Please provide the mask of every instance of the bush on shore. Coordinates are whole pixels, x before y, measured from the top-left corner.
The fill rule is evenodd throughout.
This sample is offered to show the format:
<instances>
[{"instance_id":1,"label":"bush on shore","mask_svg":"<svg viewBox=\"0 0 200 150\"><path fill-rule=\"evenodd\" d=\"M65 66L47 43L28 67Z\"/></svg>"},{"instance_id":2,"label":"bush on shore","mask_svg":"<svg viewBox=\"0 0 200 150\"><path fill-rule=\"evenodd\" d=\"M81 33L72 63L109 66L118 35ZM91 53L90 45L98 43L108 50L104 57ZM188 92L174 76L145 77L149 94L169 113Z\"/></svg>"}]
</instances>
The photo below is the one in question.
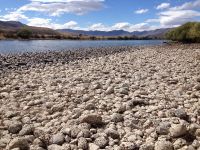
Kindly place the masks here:
<instances>
[{"instance_id":1,"label":"bush on shore","mask_svg":"<svg viewBox=\"0 0 200 150\"><path fill-rule=\"evenodd\" d=\"M166 34L166 38L170 40L181 42L188 43L200 43L200 23L198 22L189 22L185 24L170 31Z\"/></svg>"},{"instance_id":2,"label":"bush on shore","mask_svg":"<svg viewBox=\"0 0 200 150\"><path fill-rule=\"evenodd\" d=\"M29 29L25 28L21 28L17 33L17 37L19 37L23 39L27 39L31 38L32 34L32 33Z\"/></svg>"}]
</instances>

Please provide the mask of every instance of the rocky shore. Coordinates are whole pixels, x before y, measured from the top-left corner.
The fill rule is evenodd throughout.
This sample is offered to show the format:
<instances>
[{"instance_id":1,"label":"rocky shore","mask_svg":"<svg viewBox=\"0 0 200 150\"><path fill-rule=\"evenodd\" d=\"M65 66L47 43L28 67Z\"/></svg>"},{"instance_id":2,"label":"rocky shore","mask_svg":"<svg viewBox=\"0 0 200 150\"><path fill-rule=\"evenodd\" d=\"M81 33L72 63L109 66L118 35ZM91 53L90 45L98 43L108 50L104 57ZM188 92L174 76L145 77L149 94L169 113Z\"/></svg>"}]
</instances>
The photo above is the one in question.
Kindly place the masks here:
<instances>
[{"instance_id":1,"label":"rocky shore","mask_svg":"<svg viewBox=\"0 0 200 150\"><path fill-rule=\"evenodd\" d=\"M0 68L1 72L0 85L0 150L46 150L98 150L102 149L113 150L200 150L200 45L183 45L140 47L128 47L88 49L72 52L56 52L0 56Z\"/></svg>"}]
</instances>

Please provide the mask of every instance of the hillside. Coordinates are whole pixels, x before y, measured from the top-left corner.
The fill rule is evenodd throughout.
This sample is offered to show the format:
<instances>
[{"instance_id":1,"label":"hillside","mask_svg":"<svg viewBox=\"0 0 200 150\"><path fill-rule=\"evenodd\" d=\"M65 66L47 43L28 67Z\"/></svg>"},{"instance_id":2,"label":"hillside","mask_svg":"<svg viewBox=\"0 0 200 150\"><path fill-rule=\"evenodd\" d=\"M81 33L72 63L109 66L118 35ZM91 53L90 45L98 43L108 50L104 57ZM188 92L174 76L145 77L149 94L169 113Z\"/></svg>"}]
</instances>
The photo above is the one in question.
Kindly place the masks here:
<instances>
[{"instance_id":1,"label":"hillside","mask_svg":"<svg viewBox=\"0 0 200 150\"><path fill-rule=\"evenodd\" d=\"M176 28L172 30L166 34L167 39L180 42L189 43L200 43L200 22L190 22L183 24L183 25Z\"/></svg>"},{"instance_id":2,"label":"hillside","mask_svg":"<svg viewBox=\"0 0 200 150\"><path fill-rule=\"evenodd\" d=\"M130 32L122 30L102 31L97 31L99 30L94 31L76 30L68 29L64 29L54 30L49 28L37 27L29 26L20 22L14 21L0 21L0 39L10 39L8 38L15 39L21 38L30 39L68 39L85 40L89 39L92 40L96 40L101 39L99 40L106 39L111 39L109 40L116 39L122 40L135 39L164 39L166 33L170 30L169 28L163 29L159 29L148 31L138 31Z\"/></svg>"},{"instance_id":3,"label":"hillside","mask_svg":"<svg viewBox=\"0 0 200 150\"><path fill-rule=\"evenodd\" d=\"M42 38L63 38L63 34L55 30L49 28L37 27L29 26L24 24L20 22L14 21L0 21L0 38L19 38L18 35L18 33L22 30L30 31L31 33L30 38L37 38L35 39Z\"/></svg>"},{"instance_id":4,"label":"hillside","mask_svg":"<svg viewBox=\"0 0 200 150\"><path fill-rule=\"evenodd\" d=\"M132 34L126 31L122 30L105 31L97 31L99 30L93 31L89 31L79 30L65 29L62 29L58 30L59 32L70 33L79 35L80 34L84 35L97 36L123 36L132 35Z\"/></svg>"},{"instance_id":5,"label":"hillside","mask_svg":"<svg viewBox=\"0 0 200 150\"><path fill-rule=\"evenodd\" d=\"M81 35L96 36L136 36L140 38L144 37L155 38L164 38L164 35L171 29L167 28L165 29L159 29L147 31L138 31L130 32L122 30L105 31L92 31L76 30L68 29L64 29L56 30L62 33L68 33L80 35L81 33Z\"/></svg>"}]
</instances>

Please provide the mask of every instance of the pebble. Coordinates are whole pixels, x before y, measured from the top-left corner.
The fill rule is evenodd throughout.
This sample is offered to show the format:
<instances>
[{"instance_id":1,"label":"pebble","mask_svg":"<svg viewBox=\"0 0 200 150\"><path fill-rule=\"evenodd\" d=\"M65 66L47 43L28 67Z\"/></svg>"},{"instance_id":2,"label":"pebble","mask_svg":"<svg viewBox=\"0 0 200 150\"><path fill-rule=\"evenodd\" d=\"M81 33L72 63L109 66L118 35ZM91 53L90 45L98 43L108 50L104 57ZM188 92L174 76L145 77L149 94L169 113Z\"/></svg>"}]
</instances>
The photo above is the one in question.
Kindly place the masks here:
<instances>
[{"instance_id":1,"label":"pebble","mask_svg":"<svg viewBox=\"0 0 200 150\"><path fill-rule=\"evenodd\" d=\"M66 51L37 53L27 53L11 55L0 55L0 120L0 149L6 149L10 144L14 145L15 149L20 149L20 143L31 150L42 150L47 149L60 150L74 150L83 149L96 150L101 149L122 150L137 149L141 150L166 149L168 150L173 149L188 150L199 149L200 132L199 122L200 124L199 89L199 79L198 61L194 56L200 56L199 44L174 44L172 45L132 47L122 47L88 48L81 49L74 51ZM16 66L23 60L26 65L22 67ZM2 65L5 61L11 66Z\"/></svg>"},{"instance_id":2,"label":"pebble","mask_svg":"<svg viewBox=\"0 0 200 150\"><path fill-rule=\"evenodd\" d=\"M161 141L157 141L155 144L155 150L173 150L173 144L172 143L168 141L163 140Z\"/></svg>"},{"instance_id":3,"label":"pebble","mask_svg":"<svg viewBox=\"0 0 200 150\"><path fill-rule=\"evenodd\" d=\"M104 137L99 137L95 139L94 143L101 148L105 148L108 144L108 139Z\"/></svg>"},{"instance_id":4,"label":"pebble","mask_svg":"<svg viewBox=\"0 0 200 150\"><path fill-rule=\"evenodd\" d=\"M29 143L27 142L28 141L22 138L16 138L12 140L11 140L7 147L7 149L11 150L9 149L19 148L21 150L28 150L29 148Z\"/></svg>"},{"instance_id":5,"label":"pebble","mask_svg":"<svg viewBox=\"0 0 200 150\"><path fill-rule=\"evenodd\" d=\"M78 139L78 148L85 150L89 149L88 148L88 144L86 139L82 137Z\"/></svg>"},{"instance_id":6,"label":"pebble","mask_svg":"<svg viewBox=\"0 0 200 150\"><path fill-rule=\"evenodd\" d=\"M175 138L183 136L187 133L187 127L183 124L172 124L169 130L170 131L170 135Z\"/></svg>"},{"instance_id":7,"label":"pebble","mask_svg":"<svg viewBox=\"0 0 200 150\"><path fill-rule=\"evenodd\" d=\"M20 122L13 122L9 125L8 130L9 132L13 134L17 134L22 128L22 123Z\"/></svg>"},{"instance_id":8,"label":"pebble","mask_svg":"<svg viewBox=\"0 0 200 150\"><path fill-rule=\"evenodd\" d=\"M83 123L85 122L86 123L94 125L99 125L103 124L102 119L103 118L99 115L95 114L91 114L83 116L80 122Z\"/></svg>"},{"instance_id":9,"label":"pebble","mask_svg":"<svg viewBox=\"0 0 200 150\"><path fill-rule=\"evenodd\" d=\"M53 144L62 145L65 141L65 136L63 134L59 133L54 135L53 135L50 140L51 143Z\"/></svg>"}]
</instances>

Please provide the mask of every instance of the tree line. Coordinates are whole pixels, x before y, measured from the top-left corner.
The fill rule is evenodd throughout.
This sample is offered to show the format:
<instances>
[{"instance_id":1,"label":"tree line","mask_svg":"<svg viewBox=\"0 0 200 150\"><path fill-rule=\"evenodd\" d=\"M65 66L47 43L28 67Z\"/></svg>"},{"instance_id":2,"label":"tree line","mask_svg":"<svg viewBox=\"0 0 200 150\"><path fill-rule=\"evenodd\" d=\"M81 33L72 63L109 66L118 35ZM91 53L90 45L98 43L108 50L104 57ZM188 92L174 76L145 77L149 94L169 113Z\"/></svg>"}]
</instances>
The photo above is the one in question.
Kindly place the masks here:
<instances>
[{"instance_id":1,"label":"tree line","mask_svg":"<svg viewBox=\"0 0 200 150\"><path fill-rule=\"evenodd\" d=\"M167 33L166 34L166 38L170 40L186 43L200 43L200 22L190 22L183 24L183 25L172 30Z\"/></svg>"}]
</instances>

